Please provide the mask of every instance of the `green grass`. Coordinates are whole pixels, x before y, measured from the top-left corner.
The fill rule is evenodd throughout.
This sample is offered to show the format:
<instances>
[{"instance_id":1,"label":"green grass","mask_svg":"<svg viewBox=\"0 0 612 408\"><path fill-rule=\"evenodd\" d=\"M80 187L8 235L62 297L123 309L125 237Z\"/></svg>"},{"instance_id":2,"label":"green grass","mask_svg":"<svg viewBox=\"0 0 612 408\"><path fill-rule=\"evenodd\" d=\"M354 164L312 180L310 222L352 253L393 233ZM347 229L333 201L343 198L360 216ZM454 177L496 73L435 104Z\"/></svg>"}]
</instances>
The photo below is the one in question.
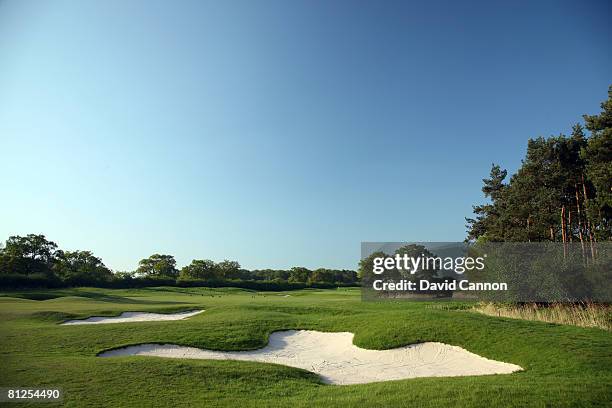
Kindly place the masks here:
<instances>
[{"instance_id":1,"label":"green grass","mask_svg":"<svg viewBox=\"0 0 612 408\"><path fill-rule=\"evenodd\" d=\"M251 407L286 406L299 407L325 406L384 407L391 406L446 407L468 406L549 407L609 406L612 387L612 334L604 330L488 316L469 312L464 304L448 303L443 308L424 302L362 302L358 289L312 290L278 293L260 293L236 289L176 288L153 288L125 290L77 289L0 293L0 386L29 387L40 386L64 388L66 406L134 407L149 406L232 406ZM385 349L423 341L437 341L459 346L485 357L520 365L525 371L507 375L442 378L425 378L350 386L324 385L313 373L280 365L226 361L184 360L138 357L100 359L95 355L103 350L141 343L168 343L222 350L247 350L264 346L271 332L285 329L307 329L354 332L356 346L374 349ZM124 311L147 311L168 312L196 308L207 309L204 313L183 321L155 322L106 325L58 326L62 320L97 315L117 315Z\"/></svg>"}]
</instances>

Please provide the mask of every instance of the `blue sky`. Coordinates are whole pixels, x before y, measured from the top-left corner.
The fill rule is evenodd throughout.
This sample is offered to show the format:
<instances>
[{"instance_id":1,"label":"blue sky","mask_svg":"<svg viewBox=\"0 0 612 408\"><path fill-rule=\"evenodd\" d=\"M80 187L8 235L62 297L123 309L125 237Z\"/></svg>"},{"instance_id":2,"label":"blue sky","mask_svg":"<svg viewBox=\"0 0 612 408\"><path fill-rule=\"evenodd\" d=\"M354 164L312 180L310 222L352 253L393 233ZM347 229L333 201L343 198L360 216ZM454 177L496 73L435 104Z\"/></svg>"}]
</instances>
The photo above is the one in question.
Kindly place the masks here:
<instances>
[{"instance_id":1,"label":"blue sky","mask_svg":"<svg viewBox=\"0 0 612 408\"><path fill-rule=\"evenodd\" d=\"M0 241L14 234L43 233L66 249L90 249L115 270L135 269L138 260L156 252L174 254L180 266L195 258L236 259L246 268L283 268L292 266L354 268L359 259L361 241L461 241L465 236L464 217L471 214L471 205L481 201L481 181L494 161L513 172L520 164L528 138L568 132L583 113L596 113L612 81L612 44L611 5L604 1L473 2L311 1L38 1L0 1Z\"/></svg>"}]
</instances>

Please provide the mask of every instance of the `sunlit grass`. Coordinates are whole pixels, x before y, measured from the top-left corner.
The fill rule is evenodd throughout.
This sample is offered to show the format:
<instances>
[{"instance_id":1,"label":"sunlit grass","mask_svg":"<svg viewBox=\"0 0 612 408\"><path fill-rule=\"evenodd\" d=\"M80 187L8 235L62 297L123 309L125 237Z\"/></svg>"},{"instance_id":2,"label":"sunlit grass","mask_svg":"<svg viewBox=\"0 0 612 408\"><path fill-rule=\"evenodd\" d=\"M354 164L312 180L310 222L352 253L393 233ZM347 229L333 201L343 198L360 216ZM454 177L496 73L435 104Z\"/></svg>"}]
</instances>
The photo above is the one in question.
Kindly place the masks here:
<instances>
[{"instance_id":1,"label":"sunlit grass","mask_svg":"<svg viewBox=\"0 0 612 408\"><path fill-rule=\"evenodd\" d=\"M0 386L20 387L46 386L63 388L65 407L242 407L311 407L316 406L369 407L413 406L426 408L453 407L545 407L608 406L612 379L612 336L605 330L495 317L468 311L475 304L468 302L410 302L404 301L362 302L359 289L325 290L304 290L280 293L247 291L238 289L176 288L153 288L114 290L86 288L0 293ZM519 365L525 370L512 374L481 376L420 378L358 385L336 386L322 384L319 378L310 372L280 365L235 361L186 360L137 357L97 358L99 352L123 346L146 343L172 344L218 350L250 350L265 347L271 332L288 329L306 329L333 332L353 331L355 346L371 349L387 349L427 341L435 341L457 346L487 358ZM59 326L64 319L117 315L125 311L169 312L181 309L201 309L205 312L185 320L96 325Z\"/></svg>"}]
</instances>

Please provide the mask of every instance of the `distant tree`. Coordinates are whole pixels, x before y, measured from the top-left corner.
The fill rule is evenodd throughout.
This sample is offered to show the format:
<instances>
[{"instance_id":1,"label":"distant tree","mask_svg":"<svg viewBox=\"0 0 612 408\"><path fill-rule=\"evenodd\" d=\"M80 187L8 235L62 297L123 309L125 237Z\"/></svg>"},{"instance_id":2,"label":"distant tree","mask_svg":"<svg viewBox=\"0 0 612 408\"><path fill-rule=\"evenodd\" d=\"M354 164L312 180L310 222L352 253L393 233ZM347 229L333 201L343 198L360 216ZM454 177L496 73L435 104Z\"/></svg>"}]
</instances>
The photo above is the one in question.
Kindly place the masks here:
<instances>
[{"instance_id":1,"label":"distant tree","mask_svg":"<svg viewBox=\"0 0 612 408\"><path fill-rule=\"evenodd\" d=\"M272 279L274 280L287 282L289 278L290 274L290 272L286 270L273 270L272 273Z\"/></svg>"},{"instance_id":2,"label":"distant tree","mask_svg":"<svg viewBox=\"0 0 612 408\"><path fill-rule=\"evenodd\" d=\"M252 280L254 279L253 275L251 271L243 268L240 268L236 275L240 277L236 279L247 280Z\"/></svg>"},{"instance_id":3,"label":"distant tree","mask_svg":"<svg viewBox=\"0 0 612 408\"><path fill-rule=\"evenodd\" d=\"M239 263L235 261L225 260L220 262L216 265L216 269L218 274L220 278L225 279L240 279L241 275L241 267Z\"/></svg>"},{"instance_id":4,"label":"distant tree","mask_svg":"<svg viewBox=\"0 0 612 408\"><path fill-rule=\"evenodd\" d=\"M312 271L304 267L294 267L289 270L288 282L307 283L310 278L312 274Z\"/></svg>"},{"instance_id":5,"label":"distant tree","mask_svg":"<svg viewBox=\"0 0 612 408\"><path fill-rule=\"evenodd\" d=\"M214 280L220 278L219 271L214 261L210 260L198 260L194 259L190 264L186 266L181 269L179 277L182 279L191 279Z\"/></svg>"},{"instance_id":6,"label":"distant tree","mask_svg":"<svg viewBox=\"0 0 612 408\"><path fill-rule=\"evenodd\" d=\"M334 283L334 279L335 275L333 270L328 269L324 268L318 268L312 272L312 277L311 275L310 281L313 283Z\"/></svg>"},{"instance_id":7,"label":"distant tree","mask_svg":"<svg viewBox=\"0 0 612 408\"><path fill-rule=\"evenodd\" d=\"M357 274L355 271L351 270L334 270L334 282L343 283L348 284L357 282L358 278L357 279Z\"/></svg>"},{"instance_id":8,"label":"distant tree","mask_svg":"<svg viewBox=\"0 0 612 408\"><path fill-rule=\"evenodd\" d=\"M176 267L176 261L172 255L153 254L148 258L143 259L139 262L139 266L137 269L137 274L149 277L158 277L177 278L179 273Z\"/></svg>"},{"instance_id":9,"label":"distant tree","mask_svg":"<svg viewBox=\"0 0 612 408\"><path fill-rule=\"evenodd\" d=\"M394 254L398 254L402 256L406 255L412 258L417 258L421 257L423 260L427 257L435 257L435 255L422 245L414 244L410 244L401 247L396 250ZM428 268L419 267L419 269L413 273L410 271L401 271L400 274L401 275L408 278L414 276L420 279L431 279L436 277L438 270L432 265Z\"/></svg>"},{"instance_id":10,"label":"distant tree","mask_svg":"<svg viewBox=\"0 0 612 408\"><path fill-rule=\"evenodd\" d=\"M10 256L21 257L34 260L41 261L45 263L51 263L54 259L58 247L54 242L47 240L45 235L29 234L25 237L19 236L13 236L9 237L2 251L3 254Z\"/></svg>"},{"instance_id":11,"label":"distant tree","mask_svg":"<svg viewBox=\"0 0 612 408\"><path fill-rule=\"evenodd\" d=\"M0 272L5 273L30 274L41 273L49 276L53 274L52 268L55 261L58 247L54 242L47 240L44 235L34 234L30 234L24 237L20 236L10 236L6 242L5 246L0 252Z\"/></svg>"},{"instance_id":12,"label":"distant tree","mask_svg":"<svg viewBox=\"0 0 612 408\"><path fill-rule=\"evenodd\" d=\"M468 239L472 240L484 235L485 233L489 232L489 235L498 235L497 229L501 210L499 207L502 201L503 194L507 186L503 183L507 175L507 170L500 169L500 165L492 164L489 178L482 180L484 184L482 190L486 198L491 198L491 204L473 206L473 211L476 215L476 218L466 218L468 230Z\"/></svg>"},{"instance_id":13,"label":"distant tree","mask_svg":"<svg viewBox=\"0 0 612 408\"><path fill-rule=\"evenodd\" d=\"M114 276L117 280L129 281L133 280L136 276L136 271L115 271Z\"/></svg>"},{"instance_id":14,"label":"distant tree","mask_svg":"<svg viewBox=\"0 0 612 408\"><path fill-rule=\"evenodd\" d=\"M276 280L288 280L289 272L272 269L261 269L252 271L253 277L258 280L265 280L269 281Z\"/></svg>"},{"instance_id":15,"label":"distant tree","mask_svg":"<svg viewBox=\"0 0 612 408\"><path fill-rule=\"evenodd\" d=\"M54 267L54 271L61 280L73 284L91 284L97 282L110 281L113 277L111 270L106 267L100 258L96 257L89 251L80 251L58 251L57 258Z\"/></svg>"},{"instance_id":16,"label":"distant tree","mask_svg":"<svg viewBox=\"0 0 612 408\"><path fill-rule=\"evenodd\" d=\"M565 142L565 136L546 138L542 137L528 141L526 158L517 173L511 178L502 215L497 229L499 241L529 241L556 240L561 233L560 219L565 196L565 174L560 154L560 148Z\"/></svg>"},{"instance_id":17,"label":"distant tree","mask_svg":"<svg viewBox=\"0 0 612 408\"><path fill-rule=\"evenodd\" d=\"M385 258L389 256L389 255L381 251L376 251L367 257L360 260L358 268L357 275L359 279L363 279L367 276L371 277L373 275L374 261L375 258Z\"/></svg>"}]
</instances>

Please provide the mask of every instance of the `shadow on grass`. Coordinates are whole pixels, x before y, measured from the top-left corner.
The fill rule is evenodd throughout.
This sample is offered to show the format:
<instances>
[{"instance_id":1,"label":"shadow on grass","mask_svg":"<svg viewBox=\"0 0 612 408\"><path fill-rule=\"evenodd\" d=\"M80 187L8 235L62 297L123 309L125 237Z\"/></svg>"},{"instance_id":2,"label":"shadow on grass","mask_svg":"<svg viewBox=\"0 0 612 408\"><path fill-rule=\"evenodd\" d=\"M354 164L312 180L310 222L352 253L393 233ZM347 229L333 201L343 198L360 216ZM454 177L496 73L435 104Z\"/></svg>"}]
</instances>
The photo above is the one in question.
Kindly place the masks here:
<instances>
[{"instance_id":1,"label":"shadow on grass","mask_svg":"<svg viewBox=\"0 0 612 408\"><path fill-rule=\"evenodd\" d=\"M142 300L129 297L93 291L75 290L58 290L48 291L40 290L42 291L18 292L8 292L4 293L0 296L18 298L39 301L45 301L66 298L83 298L90 299L101 302L107 302L125 304L149 304L172 305L182 305L186 302L174 301Z\"/></svg>"}]
</instances>

